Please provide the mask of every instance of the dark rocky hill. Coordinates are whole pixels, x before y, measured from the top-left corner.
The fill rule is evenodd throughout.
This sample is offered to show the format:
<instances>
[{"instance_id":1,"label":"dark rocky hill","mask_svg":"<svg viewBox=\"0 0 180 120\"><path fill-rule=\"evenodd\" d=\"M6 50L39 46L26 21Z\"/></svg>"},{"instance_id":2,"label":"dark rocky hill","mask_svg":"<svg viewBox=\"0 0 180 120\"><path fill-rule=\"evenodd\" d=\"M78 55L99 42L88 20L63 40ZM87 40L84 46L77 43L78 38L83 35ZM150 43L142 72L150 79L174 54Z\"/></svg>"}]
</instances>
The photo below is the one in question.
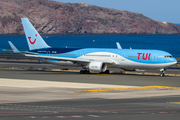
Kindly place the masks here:
<instances>
[{"instance_id":1,"label":"dark rocky hill","mask_svg":"<svg viewBox=\"0 0 180 120\"><path fill-rule=\"evenodd\" d=\"M39 32L45 34L180 34L180 26L175 24L157 21L149 18L141 14L107 8L100 7L83 3L64 3L52 1L44 0L0 0L0 34L22 34L24 33L20 18L23 17L27 17Z\"/></svg>"}]
</instances>

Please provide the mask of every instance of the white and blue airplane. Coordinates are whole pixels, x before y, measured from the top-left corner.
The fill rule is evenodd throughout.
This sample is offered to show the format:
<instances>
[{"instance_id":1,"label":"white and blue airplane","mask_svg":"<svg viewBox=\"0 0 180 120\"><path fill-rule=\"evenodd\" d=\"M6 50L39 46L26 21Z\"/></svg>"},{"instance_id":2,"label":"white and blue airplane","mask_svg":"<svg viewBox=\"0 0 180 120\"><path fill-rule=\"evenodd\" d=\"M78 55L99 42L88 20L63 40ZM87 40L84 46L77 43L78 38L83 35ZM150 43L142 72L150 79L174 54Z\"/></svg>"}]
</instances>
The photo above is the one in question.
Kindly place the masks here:
<instances>
[{"instance_id":1,"label":"white and blue airplane","mask_svg":"<svg viewBox=\"0 0 180 120\"><path fill-rule=\"evenodd\" d=\"M91 70L92 71L96 71L100 72L109 73L109 69L108 71L107 68L118 68L126 70L127 69L160 69L161 74L160 75L160 76L164 76L165 70L169 67L176 64L177 60L169 53L164 51L159 50L155 50L133 49L122 49L120 45L118 45L118 49L96 48L53 48L46 44L46 43L32 25L27 18L21 18L29 48L29 51L23 52L19 51L9 40L9 43L15 53L20 53L24 55L29 57L33 57L49 63L57 65L74 66L82 67L83 70L80 71L81 74L89 74Z\"/></svg>"}]
</instances>

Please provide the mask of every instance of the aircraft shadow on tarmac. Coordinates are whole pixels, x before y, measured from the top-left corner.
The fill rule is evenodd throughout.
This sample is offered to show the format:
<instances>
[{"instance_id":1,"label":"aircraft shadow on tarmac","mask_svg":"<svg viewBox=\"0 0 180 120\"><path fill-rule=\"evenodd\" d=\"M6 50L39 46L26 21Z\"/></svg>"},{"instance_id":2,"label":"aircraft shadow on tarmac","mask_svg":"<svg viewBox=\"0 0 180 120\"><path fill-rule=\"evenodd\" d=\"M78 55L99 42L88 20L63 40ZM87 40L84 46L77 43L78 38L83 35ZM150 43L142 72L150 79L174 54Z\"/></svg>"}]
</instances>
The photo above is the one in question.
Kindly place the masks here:
<instances>
[{"instance_id":1,"label":"aircraft shadow on tarmac","mask_svg":"<svg viewBox=\"0 0 180 120\"><path fill-rule=\"evenodd\" d=\"M126 75L131 76L153 76L157 77L158 76L159 78L159 75L155 74L155 76L153 73L147 74L140 73L142 74L131 73L127 74L122 72L117 73L119 72L114 72L116 73L108 73L110 74L102 73L95 73L85 74L81 74L81 75L124 75L128 76ZM67 74L74 75L80 75L80 72L79 74L79 71L75 72L69 71L58 71L44 70L25 70L28 71L37 71L38 73L36 74L57 74L64 75L62 74L67 75ZM175 77L173 76L164 76L167 77Z\"/></svg>"}]
</instances>

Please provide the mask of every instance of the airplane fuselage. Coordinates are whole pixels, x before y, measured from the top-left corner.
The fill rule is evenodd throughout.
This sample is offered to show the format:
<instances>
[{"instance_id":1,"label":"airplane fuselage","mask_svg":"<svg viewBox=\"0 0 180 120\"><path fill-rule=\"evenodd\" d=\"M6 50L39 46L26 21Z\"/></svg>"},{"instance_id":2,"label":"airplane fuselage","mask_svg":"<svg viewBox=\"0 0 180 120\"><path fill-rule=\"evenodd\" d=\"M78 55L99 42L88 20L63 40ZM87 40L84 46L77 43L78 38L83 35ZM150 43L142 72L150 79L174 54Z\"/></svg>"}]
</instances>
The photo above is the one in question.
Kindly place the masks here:
<instances>
[{"instance_id":1,"label":"airplane fuselage","mask_svg":"<svg viewBox=\"0 0 180 120\"><path fill-rule=\"evenodd\" d=\"M91 61L108 61L112 62L112 64L108 64L108 67L125 68L131 68L140 69L138 68L156 69L167 68L171 66L177 62L175 58L172 57L172 55L164 51L158 50L152 50L132 49L115 49L97 48L46 48L42 49L34 50L29 51L33 53L38 53L39 55L56 57L73 58L85 59ZM47 62L58 65L62 65L79 66L78 64L73 64L73 62L69 61L66 62L58 60L43 59Z\"/></svg>"}]
</instances>

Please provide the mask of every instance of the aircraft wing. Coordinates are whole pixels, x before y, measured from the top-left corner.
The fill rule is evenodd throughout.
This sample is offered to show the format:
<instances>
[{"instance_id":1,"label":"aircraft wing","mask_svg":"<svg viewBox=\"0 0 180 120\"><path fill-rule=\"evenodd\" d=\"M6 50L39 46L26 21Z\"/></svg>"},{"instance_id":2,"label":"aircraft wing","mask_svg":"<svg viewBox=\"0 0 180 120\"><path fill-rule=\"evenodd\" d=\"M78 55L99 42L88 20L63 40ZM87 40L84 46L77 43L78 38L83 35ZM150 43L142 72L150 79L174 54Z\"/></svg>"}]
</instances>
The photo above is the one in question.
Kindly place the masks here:
<instances>
[{"instance_id":1,"label":"aircraft wing","mask_svg":"<svg viewBox=\"0 0 180 120\"><path fill-rule=\"evenodd\" d=\"M63 61L70 61L76 63L89 63L93 61L104 62L102 63L112 64L115 62L112 61L104 61L103 59L103 61L91 59L87 59L75 58L71 58L61 57L51 56L39 55L38 53L28 52L20 51L13 45L11 41L8 41L14 53L19 53L24 55L28 57L33 57L38 58L49 59Z\"/></svg>"},{"instance_id":2,"label":"aircraft wing","mask_svg":"<svg viewBox=\"0 0 180 120\"><path fill-rule=\"evenodd\" d=\"M89 63L93 61L104 62L102 63L112 64L115 62L111 61L104 61L91 59L87 59L75 58L69 58L63 57L49 56L37 55L29 54L25 54L25 56L29 57L33 57L47 59L57 60L64 61L70 61L75 63L79 62L84 63Z\"/></svg>"}]
</instances>

